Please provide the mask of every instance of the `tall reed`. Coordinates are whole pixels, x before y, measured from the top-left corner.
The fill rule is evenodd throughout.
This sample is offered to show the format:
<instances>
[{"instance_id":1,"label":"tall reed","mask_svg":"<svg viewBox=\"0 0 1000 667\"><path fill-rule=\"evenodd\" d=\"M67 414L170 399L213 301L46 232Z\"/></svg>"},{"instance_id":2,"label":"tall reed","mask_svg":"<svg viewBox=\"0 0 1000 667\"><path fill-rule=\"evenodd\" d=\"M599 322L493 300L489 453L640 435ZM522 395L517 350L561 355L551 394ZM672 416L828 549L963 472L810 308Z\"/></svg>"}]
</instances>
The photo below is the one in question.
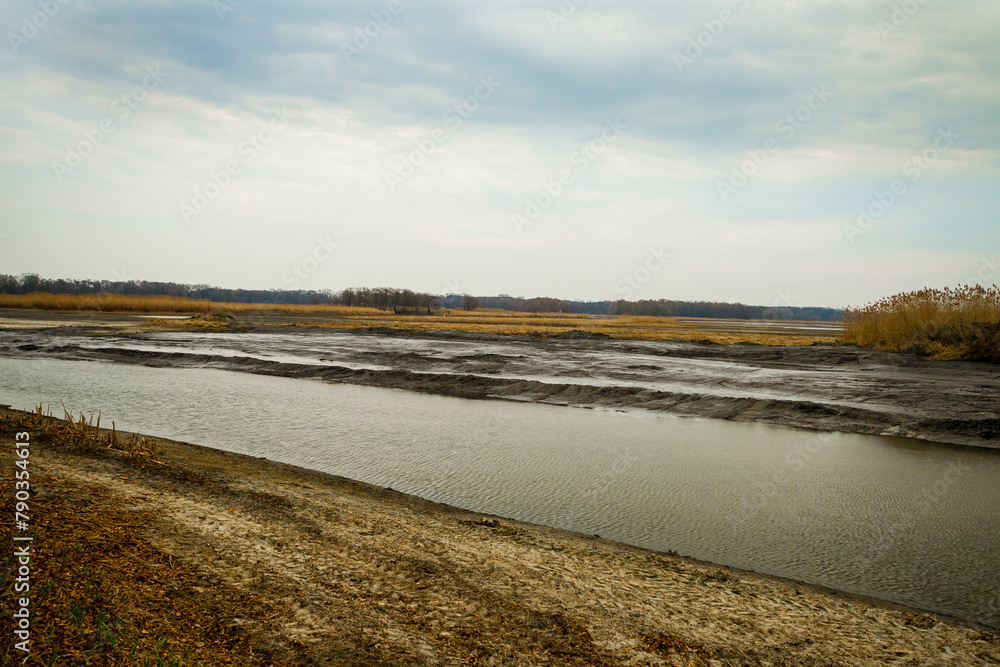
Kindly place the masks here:
<instances>
[{"instance_id":1,"label":"tall reed","mask_svg":"<svg viewBox=\"0 0 1000 667\"><path fill-rule=\"evenodd\" d=\"M1000 290L995 285L989 287L964 285L956 288L928 289L898 294L861 307L845 309L843 341L878 350L912 352L942 359L974 359L1000 363Z\"/></svg>"}]
</instances>

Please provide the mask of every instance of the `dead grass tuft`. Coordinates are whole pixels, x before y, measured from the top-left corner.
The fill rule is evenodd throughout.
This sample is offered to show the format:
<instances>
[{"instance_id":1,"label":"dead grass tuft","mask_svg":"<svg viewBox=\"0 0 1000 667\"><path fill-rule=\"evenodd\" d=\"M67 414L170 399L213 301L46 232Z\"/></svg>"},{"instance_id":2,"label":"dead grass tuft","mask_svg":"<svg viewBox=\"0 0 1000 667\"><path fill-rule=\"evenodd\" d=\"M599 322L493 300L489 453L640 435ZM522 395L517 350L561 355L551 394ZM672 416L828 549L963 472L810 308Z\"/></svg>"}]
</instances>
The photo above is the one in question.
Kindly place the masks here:
<instances>
[{"instance_id":1,"label":"dead grass tuft","mask_svg":"<svg viewBox=\"0 0 1000 667\"><path fill-rule=\"evenodd\" d=\"M58 438L73 450L92 451L96 449L111 449L133 458L143 458L155 461L158 453L155 440L145 438L136 433L120 436L113 421L111 430L100 428L101 415L92 416L88 419L81 413L77 419L63 406L65 418L61 421L53 419L50 411L47 415L40 403L32 413L18 413L17 419L21 428L34 433L44 433Z\"/></svg>"}]
</instances>

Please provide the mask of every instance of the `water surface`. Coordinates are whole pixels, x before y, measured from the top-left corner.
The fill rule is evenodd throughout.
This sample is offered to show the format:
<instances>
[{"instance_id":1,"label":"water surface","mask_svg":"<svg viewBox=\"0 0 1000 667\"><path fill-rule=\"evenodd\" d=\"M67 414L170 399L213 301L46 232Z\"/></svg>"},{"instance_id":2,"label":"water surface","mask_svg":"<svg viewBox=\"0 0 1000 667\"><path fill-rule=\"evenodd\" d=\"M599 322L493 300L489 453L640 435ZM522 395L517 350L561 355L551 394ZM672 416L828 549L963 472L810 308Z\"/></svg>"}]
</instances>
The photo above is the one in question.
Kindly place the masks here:
<instances>
[{"instance_id":1,"label":"water surface","mask_svg":"<svg viewBox=\"0 0 1000 667\"><path fill-rule=\"evenodd\" d=\"M465 508L573 530L738 567L780 575L998 625L1000 613L1000 452L947 446L904 439L843 434L821 434L769 426L632 412L627 413L494 401L474 401L391 390L200 369L160 369L92 362L0 359L0 401L27 409L42 401L61 415L60 398L74 413L103 411L102 424L186 441L299 465L385 486Z\"/></svg>"}]
</instances>

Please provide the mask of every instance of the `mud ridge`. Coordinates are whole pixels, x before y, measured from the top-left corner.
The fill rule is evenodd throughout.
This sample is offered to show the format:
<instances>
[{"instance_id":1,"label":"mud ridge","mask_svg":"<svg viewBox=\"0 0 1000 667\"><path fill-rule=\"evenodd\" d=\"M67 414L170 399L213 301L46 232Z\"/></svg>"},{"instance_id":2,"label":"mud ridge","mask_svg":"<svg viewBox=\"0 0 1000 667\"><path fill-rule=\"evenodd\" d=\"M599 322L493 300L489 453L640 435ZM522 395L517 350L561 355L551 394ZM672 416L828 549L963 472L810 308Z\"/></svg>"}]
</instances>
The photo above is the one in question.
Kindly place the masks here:
<instances>
[{"instance_id":1,"label":"mud ridge","mask_svg":"<svg viewBox=\"0 0 1000 667\"><path fill-rule=\"evenodd\" d=\"M831 365L830 373L843 366L867 366L864 379L878 390L885 384L884 394L845 405L832 401L767 397L730 396L701 392L696 384L688 390L675 392L630 385L627 365L620 386L588 385L586 378L574 383L498 377L470 372L463 366L471 357L496 362L500 354L456 355L452 372L415 371L405 367L383 370L338 366L334 360L322 364L286 363L246 356L227 356L176 351L152 351L110 346L93 348L51 340L51 344L29 337L0 349L0 355L106 361L166 368L210 368L290 378L315 379L329 382L398 389L472 399L498 399L578 407L626 410L639 409L678 415L752 422L814 430L907 437L952 444L1000 448L1000 383L976 385L966 391L978 391L980 406L971 406L968 398L954 397L955 409L949 409L947 396L930 396L922 401L937 408L933 412L913 400L913 396L888 383L901 367L916 365L920 373L934 374L933 362L921 362L905 355L887 355L843 348L742 348L738 346L654 345L614 341L607 343L628 354L669 357L728 359L765 368L801 367L820 362ZM375 359L384 363L425 367L427 358L388 352ZM532 346L601 345L603 340L528 341ZM941 363L940 372L955 374L963 369ZM658 367L647 364L635 364L636 372ZM524 358L513 350L506 358L517 362ZM501 372L503 367L493 366L484 369L487 373ZM918 386L919 376L909 383ZM469 339L484 338L470 333Z\"/></svg>"}]
</instances>

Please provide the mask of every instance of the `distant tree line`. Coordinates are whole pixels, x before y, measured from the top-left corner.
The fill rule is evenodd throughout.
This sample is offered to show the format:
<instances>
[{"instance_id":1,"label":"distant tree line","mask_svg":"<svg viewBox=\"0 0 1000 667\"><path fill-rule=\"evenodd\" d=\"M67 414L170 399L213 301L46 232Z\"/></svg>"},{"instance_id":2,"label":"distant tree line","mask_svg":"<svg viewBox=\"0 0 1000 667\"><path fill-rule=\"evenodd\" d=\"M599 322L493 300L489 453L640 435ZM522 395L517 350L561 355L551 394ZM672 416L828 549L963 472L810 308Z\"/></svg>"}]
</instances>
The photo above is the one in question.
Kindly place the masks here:
<instances>
[{"instance_id":1,"label":"distant tree line","mask_svg":"<svg viewBox=\"0 0 1000 667\"><path fill-rule=\"evenodd\" d=\"M346 306L375 308L381 310L391 310L395 313L420 313L431 314L442 307L440 298L435 295L419 293L404 289L382 288L347 288L337 293L332 296L333 303Z\"/></svg>"},{"instance_id":2,"label":"distant tree line","mask_svg":"<svg viewBox=\"0 0 1000 667\"><path fill-rule=\"evenodd\" d=\"M479 307L503 309L520 312L551 312L578 313L609 316L625 314L642 316L716 318L751 319L787 319L817 321L841 321L843 311L834 308L782 306L778 307L754 306L737 303L669 300L664 299L631 301L620 300L602 301L569 301L550 298L525 298L501 295L493 297L475 297ZM445 308L463 308L469 295L447 295L440 300Z\"/></svg>"},{"instance_id":3,"label":"distant tree line","mask_svg":"<svg viewBox=\"0 0 1000 667\"><path fill-rule=\"evenodd\" d=\"M0 294L28 294L34 292L42 292L56 294L80 294L103 293L149 296L176 296L220 302L277 304L334 304L333 294L328 290L313 291L299 290L259 290L227 289L205 285L189 285L176 283L132 280L126 281L55 279L42 278L35 274L25 274L18 276L0 274Z\"/></svg>"},{"instance_id":4,"label":"distant tree line","mask_svg":"<svg viewBox=\"0 0 1000 667\"><path fill-rule=\"evenodd\" d=\"M259 290L227 289L209 286L135 280L123 281L46 279L34 274L12 275L0 274L0 294L25 294L36 292L59 294L107 293L148 296L157 295L178 296L220 302L267 304L324 304L371 308L403 314L432 314L441 309L461 309L492 308L531 313L548 312L578 313L596 315L621 315L753 319L787 319L821 321L840 321L843 313L839 309L819 307L771 307L719 302L656 300L569 301L546 297L526 298L502 294L497 296L437 295L393 288L349 288L336 292L328 290Z\"/></svg>"}]
</instances>

